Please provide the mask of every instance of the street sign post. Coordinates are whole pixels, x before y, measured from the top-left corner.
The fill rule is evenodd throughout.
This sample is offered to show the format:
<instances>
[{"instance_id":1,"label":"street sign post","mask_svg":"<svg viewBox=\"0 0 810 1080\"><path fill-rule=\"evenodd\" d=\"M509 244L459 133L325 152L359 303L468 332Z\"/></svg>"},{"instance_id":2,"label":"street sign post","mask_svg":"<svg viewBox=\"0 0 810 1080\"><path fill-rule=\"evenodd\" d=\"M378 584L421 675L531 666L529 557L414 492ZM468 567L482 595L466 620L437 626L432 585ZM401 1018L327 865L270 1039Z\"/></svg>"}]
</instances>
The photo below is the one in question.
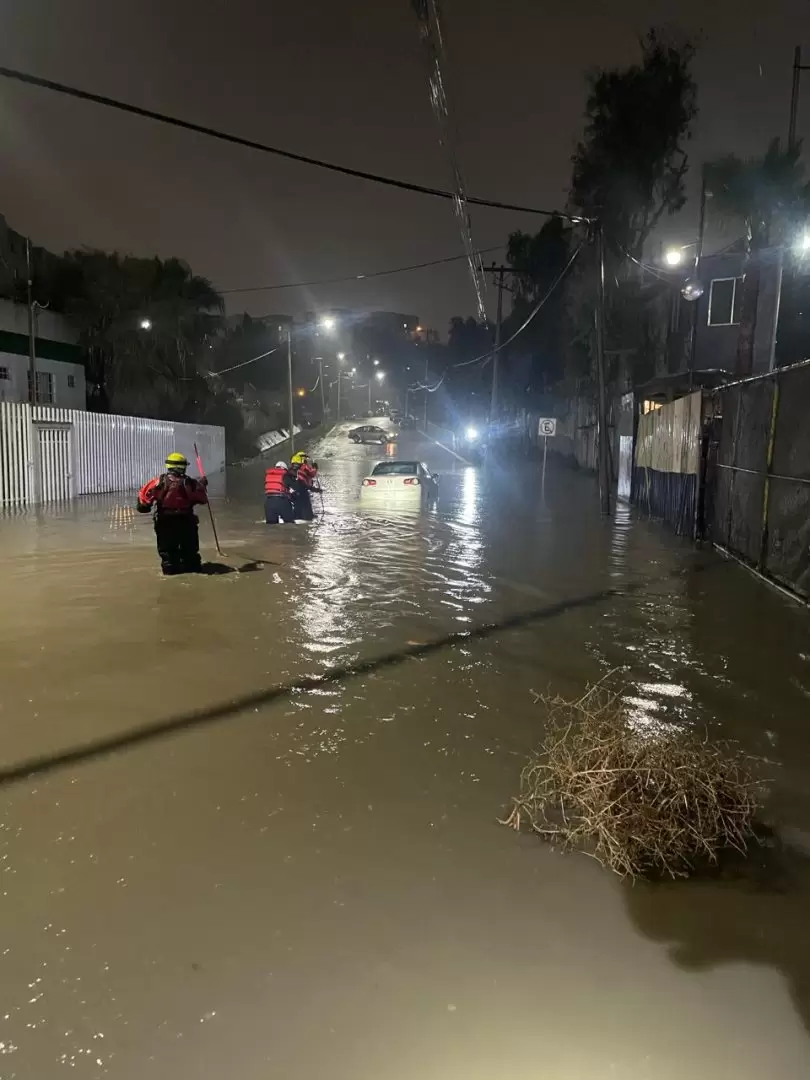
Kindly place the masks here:
<instances>
[{"instance_id":1,"label":"street sign post","mask_svg":"<svg viewBox=\"0 0 810 1080\"><path fill-rule=\"evenodd\" d=\"M543 437L543 457L541 487L541 497L545 500L545 486L548 438L556 436L556 428L557 422L556 418L540 418L538 422L538 434Z\"/></svg>"}]
</instances>

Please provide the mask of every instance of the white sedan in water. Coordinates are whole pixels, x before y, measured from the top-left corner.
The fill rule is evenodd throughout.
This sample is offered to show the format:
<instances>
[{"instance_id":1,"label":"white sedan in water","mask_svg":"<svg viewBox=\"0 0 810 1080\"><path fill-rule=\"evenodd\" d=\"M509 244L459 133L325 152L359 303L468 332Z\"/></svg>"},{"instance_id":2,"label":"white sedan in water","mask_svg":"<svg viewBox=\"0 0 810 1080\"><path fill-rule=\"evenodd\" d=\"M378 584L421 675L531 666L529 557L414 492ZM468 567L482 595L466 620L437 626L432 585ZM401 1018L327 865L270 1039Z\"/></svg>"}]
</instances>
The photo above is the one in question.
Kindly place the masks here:
<instances>
[{"instance_id":1,"label":"white sedan in water","mask_svg":"<svg viewBox=\"0 0 810 1080\"><path fill-rule=\"evenodd\" d=\"M361 500L364 505L394 505L416 508L433 503L438 499L438 475L432 474L424 463L416 461L393 460L378 463L367 477L363 479L361 490Z\"/></svg>"}]
</instances>

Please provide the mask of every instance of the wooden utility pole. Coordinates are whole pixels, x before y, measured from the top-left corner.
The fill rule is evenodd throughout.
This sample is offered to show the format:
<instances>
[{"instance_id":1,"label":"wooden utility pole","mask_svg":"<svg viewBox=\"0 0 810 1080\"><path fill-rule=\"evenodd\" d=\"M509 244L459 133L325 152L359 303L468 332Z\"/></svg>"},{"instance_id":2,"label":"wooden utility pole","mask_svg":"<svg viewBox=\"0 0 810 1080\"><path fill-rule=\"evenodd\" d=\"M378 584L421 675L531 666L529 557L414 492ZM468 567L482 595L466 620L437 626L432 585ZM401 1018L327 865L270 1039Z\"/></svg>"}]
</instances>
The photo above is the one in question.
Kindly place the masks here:
<instances>
[{"instance_id":1,"label":"wooden utility pole","mask_svg":"<svg viewBox=\"0 0 810 1080\"><path fill-rule=\"evenodd\" d=\"M796 45L794 52L792 87L789 119L788 142L788 150L793 149L796 145L797 139L796 134L801 73L810 69L810 65L801 65L801 45Z\"/></svg>"},{"instance_id":2,"label":"wooden utility pole","mask_svg":"<svg viewBox=\"0 0 810 1080\"><path fill-rule=\"evenodd\" d=\"M604 232L602 222L596 222L596 236L598 255L598 282L596 312L596 348L598 395L598 468L600 503L601 513L606 516L610 515L610 484L607 395L604 340L605 304L605 267Z\"/></svg>"},{"instance_id":3,"label":"wooden utility pole","mask_svg":"<svg viewBox=\"0 0 810 1080\"><path fill-rule=\"evenodd\" d=\"M493 265L488 268L489 272L497 274L497 306L493 360L490 409L490 423L495 422L499 404L499 367L502 326L502 321L504 278L505 273L510 272L512 268L503 266L497 266Z\"/></svg>"},{"instance_id":4,"label":"wooden utility pole","mask_svg":"<svg viewBox=\"0 0 810 1080\"><path fill-rule=\"evenodd\" d=\"M429 358L426 354L425 363L425 372L424 381L425 385L424 396L424 414L423 427L425 434L427 434L428 412L428 396L429 392L427 388L429 376Z\"/></svg>"}]
</instances>

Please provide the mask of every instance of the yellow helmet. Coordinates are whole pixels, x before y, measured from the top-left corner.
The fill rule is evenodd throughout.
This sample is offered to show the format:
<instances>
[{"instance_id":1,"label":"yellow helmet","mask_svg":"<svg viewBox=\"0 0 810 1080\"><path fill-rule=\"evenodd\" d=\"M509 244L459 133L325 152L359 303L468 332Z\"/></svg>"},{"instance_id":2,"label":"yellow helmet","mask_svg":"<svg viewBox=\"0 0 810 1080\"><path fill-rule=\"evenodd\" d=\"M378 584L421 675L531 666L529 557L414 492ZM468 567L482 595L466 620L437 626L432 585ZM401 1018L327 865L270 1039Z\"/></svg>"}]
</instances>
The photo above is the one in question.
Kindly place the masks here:
<instances>
[{"instance_id":1,"label":"yellow helmet","mask_svg":"<svg viewBox=\"0 0 810 1080\"><path fill-rule=\"evenodd\" d=\"M308 455L305 451L300 451L292 456L291 461L292 464L302 464L308 459Z\"/></svg>"},{"instance_id":2,"label":"yellow helmet","mask_svg":"<svg viewBox=\"0 0 810 1080\"><path fill-rule=\"evenodd\" d=\"M167 455L165 463L166 468L170 470L182 471L188 467L188 462L186 458L183 454L177 452L173 452Z\"/></svg>"}]
</instances>

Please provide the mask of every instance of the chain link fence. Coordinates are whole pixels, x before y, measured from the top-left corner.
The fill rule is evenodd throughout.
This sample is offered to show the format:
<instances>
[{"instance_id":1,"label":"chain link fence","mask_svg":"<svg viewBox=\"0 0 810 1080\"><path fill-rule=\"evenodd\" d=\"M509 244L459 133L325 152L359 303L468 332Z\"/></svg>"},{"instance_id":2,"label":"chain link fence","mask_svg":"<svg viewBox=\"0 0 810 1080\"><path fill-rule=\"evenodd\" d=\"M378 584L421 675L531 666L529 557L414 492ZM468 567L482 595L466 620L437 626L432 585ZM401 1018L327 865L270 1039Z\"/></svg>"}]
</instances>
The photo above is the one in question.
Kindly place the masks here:
<instances>
[{"instance_id":1,"label":"chain link fence","mask_svg":"<svg viewBox=\"0 0 810 1080\"><path fill-rule=\"evenodd\" d=\"M714 417L722 417L718 435L708 449L706 478L707 520L714 543L805 598L810 597L810 422L810 361L719 389L714 396Z\"/></svg>"}]
</instances>

